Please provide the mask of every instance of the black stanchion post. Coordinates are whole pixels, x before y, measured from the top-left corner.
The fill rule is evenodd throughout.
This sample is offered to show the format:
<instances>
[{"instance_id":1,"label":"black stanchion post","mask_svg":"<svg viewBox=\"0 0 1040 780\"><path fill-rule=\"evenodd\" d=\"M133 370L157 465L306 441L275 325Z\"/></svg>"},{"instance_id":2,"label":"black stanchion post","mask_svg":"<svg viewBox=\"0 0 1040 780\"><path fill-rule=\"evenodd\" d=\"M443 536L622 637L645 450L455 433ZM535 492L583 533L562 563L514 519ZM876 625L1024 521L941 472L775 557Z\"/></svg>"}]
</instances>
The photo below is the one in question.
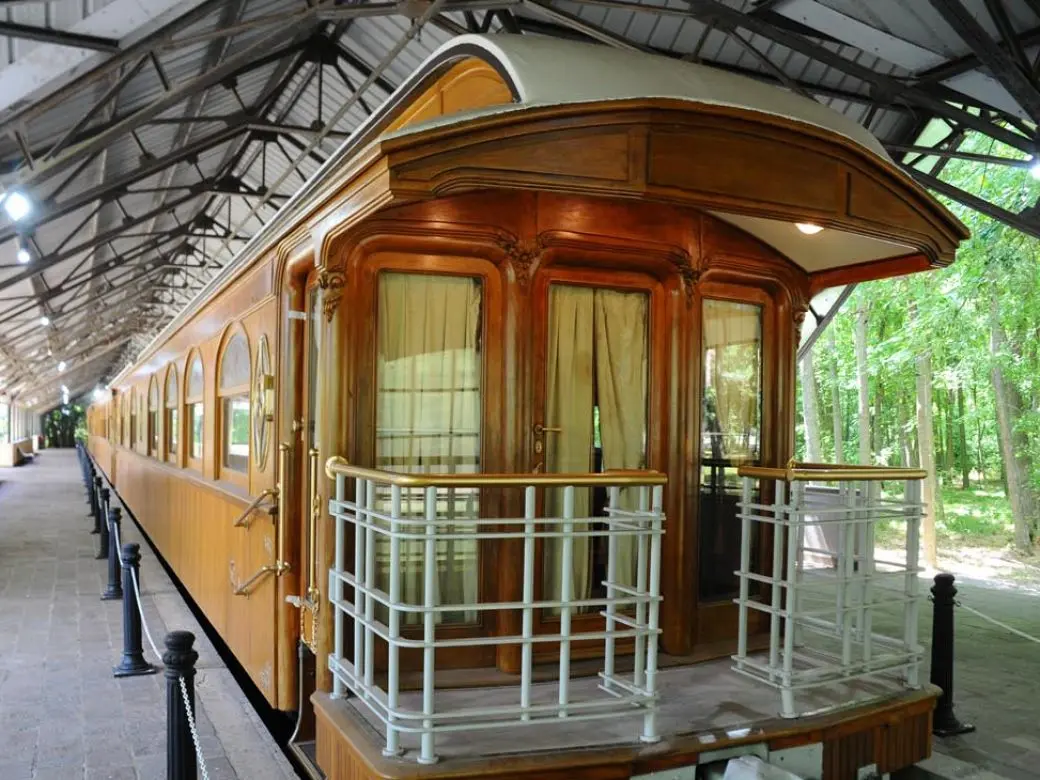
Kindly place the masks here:
<instances>
[{"instance_id":1,"label":"black stanchion post","mask_svg":"<svg viewBox=\"0 0 1040 780\"><path fill-rule=\"evenodd\" d=\"M188 718L189 708L194 718L194 688L195 666L199 654L193 649L195 638L190 631L174 631L165 636L166 651L163 656L167 694L167 780L197 780L197 761ZM181 687L181 678L185 681L186 697Z\"/></svg>"},{"instance_id":2,"label":"black stanchion post","mask_svg":"<svg viewBox=\"0 0 1040 780\"><path fill-rule=\"evenodd\" d=\"M102 518L100 524L99 543L98 550L95 556L95 560L102 560L108 557L109 542L110 532L109 523L106 518ZM107 517L111 517L111 511L120 511L118 509L110 511Z\"/></svg>"},{"instance_id":3,"label":"black stanchion post","mask_svg":"<svg viewBox=\"0 0 1040 780\"><path fill-rule=\"evenodd\" d=\"M101 600L115 600L122 599L123 595L120 576L121 572L118 544L120 525L120 517L121 511L118 507L109 511L108 556L108 584L105 591L101 595Z\"/></svg>"},{"instance_id":4,"label":"black stanchion post","mask_svg":"<svg viewBox=\"0 0 1040 780\"><path fill-rule=\"evenodd\" d=\"M960 722L955 716L953 699L954 689L954 609L957 590L954 585L955 578L952 574L940 573L935 576L931 592L933 596L933 613L930 682L944 691L937 703L933 717L933 734L943 737L973 732L976 726Z\"/></svg>"},{"instance_id":5,"label":"black stanchion post","mask_svg":"<svg viewBox=\"0 0 1040 780\"><path fill-rule=\"evenodd\" d=\"M96 512L103 518L102 512L101 493L103 486L103 480L94 470L93 483L93 489L94 505L96 508Z\"/></svg>"},{"instance_id":6,"label":"black stanchion post","mask_svg":"<svg viewBox=\"0 0 1040 780\"><path fill-rule=\"evenodd\" d=\"M88 470L86 474L86 482L87 498L91 513L96 516L98 510L97 505L97 496L94 486L95 474L93 466L88 466Z\"/></svg>"},{"instance_id":7,"label":"black stanchion post","mask_svg":"<svg viewBox=\"0 0 1040 780\"><path fill-rule=\"evenodd\" d=\"M95 516L95 525L91 532L93 534L99 534L101 530L102 518L107 518L109 509L110 495L109 489L103 487L100 491L100 504L99 511Z\"/></svg>"},{"instance_id":8,"label":"black stanchion post","mask_svg":"<svg viewBox=\"0 0 1040 780\"><path fill-rule=\"evenodd\" d=\"M121 554L123 599L123 649L120 663L112 669L115 677L122 677L146 675L157 673L157 668L146 661L143 654L141 616L137 592L134 586L134 576L139 570L140 558L139 545L135 543L127 543L122 546Z\"/></svg>"}]
</instances>

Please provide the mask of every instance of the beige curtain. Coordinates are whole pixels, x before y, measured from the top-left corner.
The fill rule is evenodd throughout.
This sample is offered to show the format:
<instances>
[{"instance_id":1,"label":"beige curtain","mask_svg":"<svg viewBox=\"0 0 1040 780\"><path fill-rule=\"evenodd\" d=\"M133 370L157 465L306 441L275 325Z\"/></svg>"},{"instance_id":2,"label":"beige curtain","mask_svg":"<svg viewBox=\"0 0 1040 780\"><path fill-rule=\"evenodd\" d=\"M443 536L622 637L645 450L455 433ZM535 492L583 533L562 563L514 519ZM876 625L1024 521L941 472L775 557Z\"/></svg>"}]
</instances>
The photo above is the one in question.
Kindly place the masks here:
<instances>
[{"instance_id":1,"label":"beige curtain","mask_svg":"<svg viewBox=\"0 0 1040 780\"><path fill-rule=\"evenodd\" d=\"M593 384L593 353L594 289L553 284L549 294L548 346L546 388L546 428L560 428L559 432L546 434L546 471L559 473L586 473L592 470L594 389ZM543 561L543 590L545 598L558 599L562 592L563 574L562 569L563 541L558 538L546 538ZM573 563L570 573L571 594L575 598L585 598L589 593L590 550L588 537L576 537L573 544ZM547 491L546 517L558 517L563 515L563 489ZM588 517L590 504L589 490L575 490L574 517ZM575 531L587 530L587 524L575 524Z\"/></svg>"},{"instance_id":2,"label":"beige curtain","mask_svg":"<svg viewBox=\"0 0 1040 780\"><path fill-rule=\"evenodd\" d=\"M646 467L647 402L648 368L647 295L640 293L623 293L610 290L597 290L595 327L596 337L596 377L601 441L604 470L621 469L642 469ZM635 585L637 539L620 537L618 546L617 577L622 584ZM638 509L639 489L625 488L619 493L621 508L631 510Z\"/></svg>"},{"instance_id":3,"label":"beige curtain","mask_svg":"<svg viewBox=\"0 0 1040 780\"><path fill-rule=\"evenodd\" d=\"M704 301L704 342L706 389L705 398L706 408L705 425L711 425L710 405L714 405L714 429L709 431L712 435L712 456L738 462L757 460L759 448L758 438L761 396L761 308L755 305L708 299Z\"/></svg>"},{"instance_id":4,"label":"beige curtain","mask_svg":"<svg viewBox=\"0 0 1040 780\"><path fill-rule=\"evenodd\" d=\"M547 471L586 473L593 469L594 409L598 404L604 470L645 468L647 413L648 353L648 299L645 293L555 285L550 288L549 313L549 341L546 394L546 427L562 429L546 435ZM591 548L587 536L574 540L571 591L575 598L588 598L591 590ZM562 539L546 539L543 584L546 598L558 598L562 591ZM623 539L619 545L618 580L630 584L635 580L635 540ZM592 492L582 489L575 494L575 517L589 517ZM563 509L563 490L555 490L548 493L547 516L561 516ZM624 508L636 508L639 496L622 491L621 501ZM575 524L575 531L587 530L587 524Z\"/></svg>"},{"instance_id":5,"label":"beige curtain","mask_svg":"<svg viewBox=\"0 0 1040 780\"><path fill-rule=\"evenodd\" d=\"M380 276L378 323L377 467L393 471L429 473L470 473L480 471L480 343L481 291L479 281L470 278L388 273ZM473 540L439 541L437 552L436 602L442 604L478 601L477 543ZM416 540L401 544L402 598L409 603L423 603L424 542ZM459 489L438 494L438 516L459 521L452 526L460 531L474 528L466 520L478 516L478 492ZM386 539L377 552L381 569L380 588L389 588L389 543ZM405 494L404 513L421 516L422 494ZM441 613L445 621L475 622L475 613ZM383 509L389 508L387 492Z\"/></svg>"}]
</instances>

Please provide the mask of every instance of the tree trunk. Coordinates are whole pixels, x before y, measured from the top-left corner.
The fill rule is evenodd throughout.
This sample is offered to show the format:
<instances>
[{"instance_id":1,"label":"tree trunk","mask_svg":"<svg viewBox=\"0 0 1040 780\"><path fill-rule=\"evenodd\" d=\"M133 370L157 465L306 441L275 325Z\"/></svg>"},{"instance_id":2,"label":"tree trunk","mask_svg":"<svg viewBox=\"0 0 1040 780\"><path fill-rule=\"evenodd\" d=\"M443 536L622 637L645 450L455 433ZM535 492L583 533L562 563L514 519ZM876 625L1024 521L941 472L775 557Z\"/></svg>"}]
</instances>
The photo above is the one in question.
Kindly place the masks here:
<instances>
[{"instance_id":1,"label":"tree trunk","mask_svg":"<svg viewBox=\"0 0 1040 780\"><path fill-rule=\"evenodd\" d=\"M956 453L954 443L954 396L952 391L947 388L942 391L944 400L945 414L945 426L944 430L945 434L946 466L945 472L949 475L950 482L952 483L952 477L956 470Z\"/></svg>"},{"instance_id":2,"label":"tree trunk","mask_svg":"<svg viewBox=\"0 0 1040 780\"><path fill-rule=\"evenodd\" d=\"M979 475L980 482L984 484L986 480L986 466L984 449L983 444L983 432L982 419L979 413L977 387L973 371L972 392L972 402L976 417L977 451L977 468Z\"/></svg>"},{"instance_id":3,"label":"tree trunk","mask_svg":"<svg viewBox=\"0 0 1040 780\"><path fill-rule=\"evenodd\" d=\"M957 392L958 418L957 424L958 430L959 455L963 490L970 490L970 478L971 464L968 450L965 417L965 397L963 386L958 382Z\"/></svg>"},{"instance_id":4,"label":"tree trunk","mask_svg":"<svg viewBox=\"0 0 1040 780\"><path fill-rule=\"evenodd\" d=\"M909 424L907 410L902 398L897 405L899 432L898 430L899 445L899 449L901 457L901 467L908 468L915 462L911 448L908 432L908 428Z\"/></svg>"},{"instance_id":5,"label":"tree trunk","mask_svg":"<svg viewBox=\"0 0 1040 780\"><path fill-rule=\"evenodd\" d=\"M800 362L806 447L807 458L809 462L818 463L823 461L821 442L818 399L813 361L813 349L809 349Z\"/></svg>"},{"instance_id":6,"label":"tree trunk","mask_svg":"<svg viewBox=\"0 0 1040 780\"><path fill-rule=\"evenodd\" d=\"M874 400L872 422L873 444L872 450L875 456L879 456L883 453L885 444L885 427L883 423L882 409L885 401L883 377L879 371L875 384Z\"/></svg>"},{"instance_id":7,"label":"tree trunk","mask_svg":"<svg viewBox=\"0 0 1040 780\"><path fill-rule=\"evenodd\" d=\"M857 310L857 317L855 331L856 360L858 389L858 423L859 445L859 463L863 465L871 465L870 416L868 374L867 359L867 332L868 316L866 304L861 300Z\"/></svg>"},{"instance_id":8,"label":"tree trunk","mask_svg":"<svg viewBox=\"0 0 1040 780\"><path fill-rule=\"evenodd\" d=\"M939 436L934 440L936 472L938 478L941 478L947 467L947 457L945 447L945 440L942 434L944 429L943 422L943 393L941 388L936 392L933 387L933 401L934 405L933 410L933 430L938 430Z\"/></svg>"},{"instance_id":9,"label":"tree trunk","mask_svg":"<svg viewBox=\"0 0 1040 780\"><path fill-rule=\"evenodd\" d=\"M999 299L994 293L991 304L990 331L990 351L993 359L991 372L1003 469L1006 476L1006 488L1014 521L1016 547L1023 552L1031 552L1037 511L1037 498L1029 483L1032 466L1027 435L1017 427L1022 410L1022 401L1018 390L1007 378L1000 363L1000 356L1005 347L1006 339L999 318Z\"/></svg>"},{"instance_id":10,"label":"tree trunk","mask_svg":"<svg viewBox=\"0 0 1040 780\"><path fill-rule=\"evenodd\" d=\"M839 464L844 462L843 422L840 391L838 377L838 363L836 341L832 327L829 336L829 346L832 358L829 362L830 380L832 396L832 406L834 446L834 462Z\"/></svg>"},{"instance_id":11,"label":"tree trunk","mask_svg":"<svg viewBox=\"0 0 1040 780\"><path fill-rule=\"evenodd\" d=\"M931 353L927 350L918 355L916 380L917 392L917 419L920 466L928 474L923 483L922 498L925 505L922 527L922 540L926 562L933 568L937 566L937 518L941 510L941 497L937 488L933 422Z\"/></svg>"}]
</instances>

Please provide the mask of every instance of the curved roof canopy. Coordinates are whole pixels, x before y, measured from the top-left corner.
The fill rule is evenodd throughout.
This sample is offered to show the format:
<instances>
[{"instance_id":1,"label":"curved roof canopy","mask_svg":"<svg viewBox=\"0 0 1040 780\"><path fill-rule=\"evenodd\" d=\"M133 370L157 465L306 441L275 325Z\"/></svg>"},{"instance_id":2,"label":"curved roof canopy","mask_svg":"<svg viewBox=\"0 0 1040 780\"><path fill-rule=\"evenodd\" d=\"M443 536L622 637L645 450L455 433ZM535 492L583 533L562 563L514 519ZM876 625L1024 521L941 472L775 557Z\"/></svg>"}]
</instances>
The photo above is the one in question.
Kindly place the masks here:
<instances>
[{"instance_id":1,"label":"curved roof canopy","mask_svg":"<svg viewBox=\"0 0 1040 780\"><path fill-rule=\"evenodd\" d=\"M445 44L429 58L432 64L451 58L475 54L498 67L514 90L517 104L526 107L631 99L660 98L741 109L782 117L828 130L852 140L886 160L891 159L878 139L865 127L826 105L811 99L750 77L721 69L645 53L591 45L581 45L555 38L512 36L464 35Z\"/></svg>"}]
</instances>

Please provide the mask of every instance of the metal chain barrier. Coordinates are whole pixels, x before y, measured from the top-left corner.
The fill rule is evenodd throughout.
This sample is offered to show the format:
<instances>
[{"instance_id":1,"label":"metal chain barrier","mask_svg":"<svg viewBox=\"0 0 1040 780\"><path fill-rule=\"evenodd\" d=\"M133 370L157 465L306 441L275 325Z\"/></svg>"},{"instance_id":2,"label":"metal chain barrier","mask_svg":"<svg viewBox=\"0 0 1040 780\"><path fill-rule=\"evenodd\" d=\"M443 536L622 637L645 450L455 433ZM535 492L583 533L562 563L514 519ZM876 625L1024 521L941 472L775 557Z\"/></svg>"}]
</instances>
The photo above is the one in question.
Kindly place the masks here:
<instances>
[{"instance_id":1,"label":"metal chain barrier","mask_svg":"<svg viewBox=\"0 0 1040 780\"><path fill-rule=\"evenodd\" d=\"M137 572L132 570L131 572L138 611L141 617L141 623L144 634L154 654L161 662L162 658L162 654L154 641L147 624L143 610Z\"/></svg>"},{"instance_id":2,"label":"metal chain barrier","mask_svg":"<svg viewBox=\"0 0 1040 780\"><path fill-rule=\"evenodd\" d=\"M203 756L198 735L194 716L190 702L184 677L180 676L178 679L188 721L189 728L194 745L197 757L202 780L209 780L208 771Z\"/></svg>"},{"instance_id":3,"label":"metal chain barrier","mask_svg":"<svg viewBox=\"0 0 1040 780\"><path fill-rule=\"evenodd\" d=\"M183 676L179 676L178 681L186 712L189 728L194 746L198 763L198 767L202 780L209 780L208 772L201 748L194 715L189 698L186 683ZM141 619L141 628L153 653L162 663L163 655L154 641L147 623L143 608L143 603L136 569L130 569L137 609ZM117 549L122 549L122 544L117 525L113 524L111 528L114 535Z\"/></svg>"},{"instance_id":4,"label":"metal chain barrier","mask_svg":"<svg viewBox=\"0 0 1040 780\"><path fill-rule=\"evenodd\" d=\"M957 600L956 605L968 612L986 621L1022 638L1040 645L1040 638L1035 637L1000 621L978 610L968 606Z\"/></svg>"}]
</instances>

